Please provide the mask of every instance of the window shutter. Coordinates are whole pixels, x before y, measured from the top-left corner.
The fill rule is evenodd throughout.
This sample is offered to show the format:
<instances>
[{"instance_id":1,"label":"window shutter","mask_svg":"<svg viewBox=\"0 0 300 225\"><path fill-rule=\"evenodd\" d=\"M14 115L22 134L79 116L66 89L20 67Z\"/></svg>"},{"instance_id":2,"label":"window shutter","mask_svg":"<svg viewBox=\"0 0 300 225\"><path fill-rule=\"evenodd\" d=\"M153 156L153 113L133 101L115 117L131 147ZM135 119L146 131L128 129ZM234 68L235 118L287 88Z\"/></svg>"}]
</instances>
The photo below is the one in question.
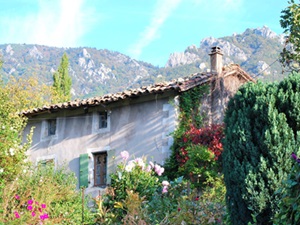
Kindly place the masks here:
<instances>
[{"instance_id":1,"label":"window shutter","mask_svg":"<svg viewBox=\"0 0 300 225\"><path fill-rule=\"evenodd\" d=\"M79 186L82 187L88 187L88 163L89 159L88 154L81 154L80 157L80 173Z\"/></svg>"}]
</instances>

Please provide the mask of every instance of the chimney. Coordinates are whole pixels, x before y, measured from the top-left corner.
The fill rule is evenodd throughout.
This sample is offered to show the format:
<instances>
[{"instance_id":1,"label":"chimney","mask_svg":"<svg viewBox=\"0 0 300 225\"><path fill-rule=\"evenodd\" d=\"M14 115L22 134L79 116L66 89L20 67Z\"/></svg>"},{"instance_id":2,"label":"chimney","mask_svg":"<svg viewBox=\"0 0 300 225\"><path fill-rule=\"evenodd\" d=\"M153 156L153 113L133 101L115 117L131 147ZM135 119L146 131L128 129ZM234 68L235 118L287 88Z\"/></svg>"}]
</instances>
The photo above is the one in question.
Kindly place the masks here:
<instances>
[{"instance_id":1,"label":"chimney","mask_svg":"<svg viewBox=\"0 0 300 225\"><path fill-rule=\"evenodd\" d=\"M212 50L210 54L209 53L211 60L211 73L217 73L219 75L221 74L223 65L223 58L222 60L223 53L221 52L221 48L217 46L213 47L212 46Z\"/></svg>"}]
</instances>

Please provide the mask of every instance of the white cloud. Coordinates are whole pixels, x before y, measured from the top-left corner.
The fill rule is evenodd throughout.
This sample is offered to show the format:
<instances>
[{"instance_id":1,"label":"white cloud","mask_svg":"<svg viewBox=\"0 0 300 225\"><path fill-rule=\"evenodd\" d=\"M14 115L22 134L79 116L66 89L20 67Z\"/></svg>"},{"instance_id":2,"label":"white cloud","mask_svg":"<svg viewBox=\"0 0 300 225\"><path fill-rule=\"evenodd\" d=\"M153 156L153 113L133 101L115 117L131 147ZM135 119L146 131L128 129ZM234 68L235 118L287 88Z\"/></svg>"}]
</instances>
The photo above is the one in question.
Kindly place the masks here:
<instances>
[{"instance_id":1,"label":"white cloud","mask_svg":"<svg viewBox=\"0 0 300 225\"><path fill-rule=\"evenodd\" d=\"M62 47L67 47L76 46L78 42L88 29L92 25L93 21L87 19L88 13L90 17L91 11L84 7L84 0L38 0L38 11L24 12L28 14L20 14L14 17L8 16L4 17L0 23L1 29L2 33L6 27L7 28L5 37L0 38L1 42L12 43L20 43L39 44Z\"/></svg>"},{"instance_id":2,"label":"white cloud","mask_svg":"<svg viewBox=\"0 0 300 225\"><path fill-rule=\"evenodd\" d=\"M179 4L180 4L181 0L157 0L157 4L152 17L149 24L145 29L144 31L140 33L140 37L137 42L130 47L129 52L133 58L138 58L142 52L145 47L146 47L152 42L159 37L159 31L161 27L162 27L164 23L176 8Z\"/></svg>"}]
</instances>

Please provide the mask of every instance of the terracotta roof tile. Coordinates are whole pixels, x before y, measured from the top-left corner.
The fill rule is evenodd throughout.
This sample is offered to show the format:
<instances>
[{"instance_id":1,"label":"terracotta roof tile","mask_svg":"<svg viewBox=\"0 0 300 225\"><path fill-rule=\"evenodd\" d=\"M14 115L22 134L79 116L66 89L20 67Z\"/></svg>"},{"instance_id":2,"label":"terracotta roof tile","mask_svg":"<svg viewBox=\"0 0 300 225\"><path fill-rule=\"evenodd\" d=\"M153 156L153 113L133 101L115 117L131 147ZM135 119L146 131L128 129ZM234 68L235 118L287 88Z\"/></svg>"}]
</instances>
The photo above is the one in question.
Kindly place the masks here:
<instances>
[{"instance_id":1,"label":"terracotta roof tile","mask_svg":"<svg viewBox=\"0 0 300 225\"><path fill-rule=\"evenodd\" d=\"M78 108L84 106L95 106L103 104L107 104L112 102L121 101L130 98L135 97L152 94L158 94L163 93L169 91L174 91L183 92L188 90L196 86L202 85L208 82L213 75L210 73L197 73L184 78L180 78L169 82L158 83L153 85L145 86L112 94L108 94L92 98L61 103L51 105L24 111L21 113L27 116L41 113L46 112L53 110ZM233 68L229 68L222 70L226 74L234 70L239 72L243 71L237 64ZM244 72L243 75L245 79L252 79L248 74Z\"/></svg>"}]
</instances>

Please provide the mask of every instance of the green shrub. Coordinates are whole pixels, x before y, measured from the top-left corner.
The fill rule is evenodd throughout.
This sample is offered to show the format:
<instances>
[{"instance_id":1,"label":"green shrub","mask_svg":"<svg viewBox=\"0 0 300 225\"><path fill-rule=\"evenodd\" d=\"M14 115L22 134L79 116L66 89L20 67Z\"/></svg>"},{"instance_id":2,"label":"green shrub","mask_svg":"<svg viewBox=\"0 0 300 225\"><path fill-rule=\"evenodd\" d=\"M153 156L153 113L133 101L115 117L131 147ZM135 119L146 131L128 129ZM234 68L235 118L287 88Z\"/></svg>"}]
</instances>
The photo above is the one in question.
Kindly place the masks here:
<instances>
[{"instance_id":1,"label":"green shrub","mask_svg":"<svg viewBox=\"0 0 300 225\"><path fill-rule=\"evenodd\" d=\"M294 160L295 161L291 171L290 172L288 178L284 182L284 186L280 189L278 191L282 197L281 196L279 207L279 211L276 215L275 217L274 224L279 225L289 225L300 224L300 207L299 203L300 195L300 158L298 158L293 152L292 156Z\"/></svg>"},{"instance_id":2,"label":"green shrub","mask_svg":"<svg viewBox=\"0 0 300 225\"><path fill-rule=\"evenodd\" d=\"M94 217L86 206L83 215L82 212L82 202L81 193L76 188L76 179L74 174L63 168L55 169L50 164L45 167L37 168L28 168L19 174L14 181L7 183L3 192L3 201L1 204L0 221L5 224L38 224L39 222L43 222L43 224L94 224ZM87 197L83 204L86 205L88 199Z\"/></svg>"},{"instance_id":3,"label":"green shrub","mask_svg":"<svg viewBox=\"0 0 300 225\"><path fill-rule=\"evenodd\" d=\"M299 117L300 113L299 108L292 103L291 99L299 103L300 89L299 75L293 75L279 84L275 84L249 83L242 87L237 93L229 102L225 117L225 133L223 159L223 165L224 177L227 191L226 198L228 208L232 224L246 224L249 222L259 224L271 224L275 213L277 212L280 197L275 191L281 187L282 183L291 169L292 165L289 159L291 153L297 149L297 144L295 132L299 126ZM289 126L293 123L293 127Z\"/></svg>"},{"instance_id":4,"label":"green shrub","mask_svg":"<svg viewBox=\"0 0 300 225\"><path fill-rule=\"evenodd\" d=\"M112 181L112 185L103 196L99 196L95 199L97 207L97 222L101 224L158 224L162 225L166 224L206 224L209 222L213 224L222 224L223 218L226 212L225 207L225 187L222 176L207 177L207 183L200 195L196 189L192 189L190 181L186 180L181 177L169 182L165 180L163 182L161 176L157 177L157 175L161 175L163 168L157 165L151 163L147 164L140 158L127 162L128 154L121 153L125 155L124 162L119 165L117 171L111 175Z\"/></svg>"},{"instance_id":5,"label":"green shrub","mask_svg":"<svg viewBox=\"0 0 300 225\"><path fill-rule=\"evenodd\" d=\"M115 221L120 221L126 214L128 209L124 203L128 195L128 191L134 193L138 193L138 195L148 201L153 194L154 194L157 189L161 185L157 176L155 175L161 176L164 171L164 168L158 165L151 162L148 165L146 162L146 158L138 158L131 160L127 162L129 155L127 151L120 153L124 160L123 162L119 164L116 172L110 175L111 179L111 187L107 190L107 194L103 195L103 206L108 208L111 215L107 215L112 219L113 217Z\"/></svg>"},{"instance_id":6,"label":"green shrub","mask_svg":"<svg viewBox=\"0 0 300 225\"><path fill-rule=\"evenodd\" d=\"M224 224L224 218L226 214L225 197L226 189L223 180L223 176L218 176L213 178L207 178L210 185L206 185L199 196L197 189L190 190L189 186L189 182L181 178L176 179L169 184L167 192L163 193L158 191L154 195L152 199L144 205L145 211L144 211L147 224L158 224L162 225L185 224Z\"/></svg>"}]
</instances>

